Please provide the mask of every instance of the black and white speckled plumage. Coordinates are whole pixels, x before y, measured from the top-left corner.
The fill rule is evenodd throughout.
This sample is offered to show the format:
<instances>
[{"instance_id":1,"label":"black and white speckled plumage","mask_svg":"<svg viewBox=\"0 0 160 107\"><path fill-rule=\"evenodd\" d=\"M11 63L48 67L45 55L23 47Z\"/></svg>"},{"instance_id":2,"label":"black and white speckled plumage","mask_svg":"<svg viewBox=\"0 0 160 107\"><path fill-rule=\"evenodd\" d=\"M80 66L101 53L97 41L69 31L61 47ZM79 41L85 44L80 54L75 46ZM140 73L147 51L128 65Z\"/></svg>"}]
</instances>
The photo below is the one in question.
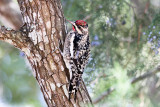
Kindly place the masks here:
<instances>
[{"instance_id":1,"label":"black and white speckled plumage","mask_svg":"<svg viewBox=\"0 0 160 107\"><path fill-rule=\"evenodd\" d=\"M90 44L88 32L86 33L79 34L79 33L75 31L70 31L72 32L69 32L65 40L63 55L65 63L66 63L66 65L70 72L70 76L69 93L69 100L72 92L73 93L74 92L74 97L76 100L76 93L79 88L79 86L82 80L82 75L84 71L84 69L88 62L90 51Z\"/></svg>"}]
</instances>

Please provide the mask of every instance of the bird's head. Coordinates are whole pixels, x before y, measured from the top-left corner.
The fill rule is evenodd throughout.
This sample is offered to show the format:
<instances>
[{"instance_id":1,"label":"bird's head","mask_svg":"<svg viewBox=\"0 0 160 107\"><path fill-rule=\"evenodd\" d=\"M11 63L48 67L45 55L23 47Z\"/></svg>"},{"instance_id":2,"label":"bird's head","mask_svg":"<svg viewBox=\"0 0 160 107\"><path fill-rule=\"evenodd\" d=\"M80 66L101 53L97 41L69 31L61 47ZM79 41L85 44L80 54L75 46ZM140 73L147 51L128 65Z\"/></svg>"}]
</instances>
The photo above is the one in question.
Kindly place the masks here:
<instances>
[{"instance_id":1,"label":"bird's head","mask_svg":"<svg viewBox=\"0 0 160 107\"><path fill-rule=\"evenodd\" d=\"M69 22L72 24L73 28L72 29L78 33L81 34L85 35L88 34L88 25L85 21L81 20L78 20L74 22L68 21Z\"/></svg>"}]
</instances>

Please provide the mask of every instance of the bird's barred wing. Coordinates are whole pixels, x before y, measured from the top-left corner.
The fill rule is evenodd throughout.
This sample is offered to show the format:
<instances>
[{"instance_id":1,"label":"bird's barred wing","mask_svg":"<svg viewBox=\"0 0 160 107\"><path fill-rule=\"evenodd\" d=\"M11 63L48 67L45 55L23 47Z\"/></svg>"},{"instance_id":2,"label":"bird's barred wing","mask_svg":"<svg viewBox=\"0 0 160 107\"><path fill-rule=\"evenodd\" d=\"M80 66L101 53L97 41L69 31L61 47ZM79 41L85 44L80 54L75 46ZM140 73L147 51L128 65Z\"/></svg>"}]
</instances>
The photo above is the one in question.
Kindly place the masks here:
<instances>
[{"instance_id":1,"label":"bird's barred wing","mask_svg":"<svg viewBox=\"0 0 160 107\"><path fill-rule=\"evenodd\" d=\"M73 42L75 37L75 33L71 31L71 33L70 31L65 40L63 53L64 57L68 59L73 58L73 50L74 46Z\"/></svg>"}]
</instances>

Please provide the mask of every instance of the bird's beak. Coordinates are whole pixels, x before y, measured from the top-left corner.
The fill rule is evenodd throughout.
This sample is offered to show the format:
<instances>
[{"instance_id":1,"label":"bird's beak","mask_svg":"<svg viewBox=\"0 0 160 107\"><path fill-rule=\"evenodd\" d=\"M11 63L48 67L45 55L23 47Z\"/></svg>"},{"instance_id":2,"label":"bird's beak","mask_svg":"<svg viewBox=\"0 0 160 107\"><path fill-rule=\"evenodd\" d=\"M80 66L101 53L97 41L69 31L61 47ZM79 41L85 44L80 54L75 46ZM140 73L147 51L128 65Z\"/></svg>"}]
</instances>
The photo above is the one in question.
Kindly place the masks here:
<instances>
[{"instance_id":1,"label":"bird's beak","mask_svg":"<svg viewBox=\"0 0 160 107\"><path fill-rule=\"evenodd\" d=\"M67 20L67 21L73 25L74 27L75 25L75 23L71 21Z\"/></svg>"},{"instance_id":2,"label":"bird's beak","mask_svg":"<svg viewBox=\"0 0 160 107\"><path fill-rule=\"evenodd\" d=\"M67 21L73 25L75 30L80 34L82 34L82 33L75 23L71 21L67 20Z\"/></svg>"}]
</instances>

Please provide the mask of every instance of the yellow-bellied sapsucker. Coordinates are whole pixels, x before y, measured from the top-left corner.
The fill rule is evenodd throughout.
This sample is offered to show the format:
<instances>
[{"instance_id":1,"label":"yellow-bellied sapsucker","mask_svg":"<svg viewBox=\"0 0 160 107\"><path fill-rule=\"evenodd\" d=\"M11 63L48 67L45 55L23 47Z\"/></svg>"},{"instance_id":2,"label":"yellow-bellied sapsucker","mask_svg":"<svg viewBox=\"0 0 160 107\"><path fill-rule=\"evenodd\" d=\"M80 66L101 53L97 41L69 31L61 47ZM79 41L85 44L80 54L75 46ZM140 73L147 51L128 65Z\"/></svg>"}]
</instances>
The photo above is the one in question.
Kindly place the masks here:
<instances>
[{"instance_id":1,"label":"yellow-bellied sapsucker","mask_svg":"<svg viewBox=\"0 0 160 107\"><path fill-rule=\"evenodd\" d=\"M84 71L84 69L88 62L90 51L90 45L88 29L88 25L85 21L81 20L78 20L74 22L69 21L73 26L73 30L68 33L66 38L65 40L63 53L63 57L67 67L69 69L70 75L69 92L69 99L70 101L71 94L74 93L74 98L76 101L76 93L79 88L79 86L82 80L82 75Z\"/></svg>"}]
</instances>

